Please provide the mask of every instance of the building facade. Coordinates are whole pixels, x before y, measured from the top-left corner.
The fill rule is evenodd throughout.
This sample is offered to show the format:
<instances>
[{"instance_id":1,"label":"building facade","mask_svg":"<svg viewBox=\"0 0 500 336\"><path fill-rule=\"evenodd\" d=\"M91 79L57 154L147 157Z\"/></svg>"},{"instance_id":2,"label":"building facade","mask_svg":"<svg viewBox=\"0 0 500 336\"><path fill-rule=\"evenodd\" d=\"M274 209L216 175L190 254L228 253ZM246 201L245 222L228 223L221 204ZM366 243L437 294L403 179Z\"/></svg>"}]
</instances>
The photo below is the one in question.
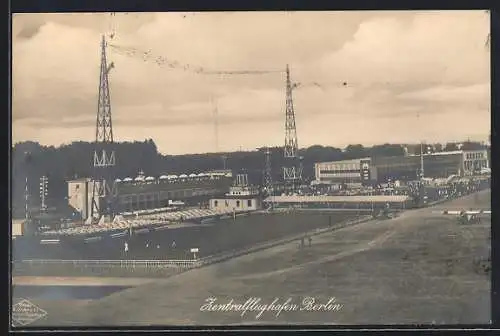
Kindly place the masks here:
<instances>
[{"instance_id":1,"label":"building facade","mask_svg":"<svg viewBox=\"0 0 500 336\"><path fill-rule=\"evenodd\" d=\"M218 198L210 199L209 204L209 208L213 210L236 211L254 211L261 208L261 201L259 195L259 188L248 184L248 176L245 174L238 174L235 180L235 184L231 186L228 193L223 198Z\"/></svg>"},{"instance_id":2,"label":"building facade","mask_svg":"<svg viewBox=\"0 0 500 336\"><path fill-rule=\"evenodd\" d=\"M360 159L331 162L323 162L315 164L315 173L316 183L335 184L368 184L385 182L389 180L414 180L418 178L421 170L421 161L422 159L420 155L408 155L406 156L382 157L364 158ZM443 152L424 154L423 159L424 177L441 178L446 178L452 175L457 175L461 176L474 174L485 168L489 168L488 152L485 148L484 150L462 151Z\"/></svg>"},{"instance_id":3,"label":"building facade","mask_svg":"<svg viewBox=\"0 0 500 336\"><path fill-rule=\"evenodd\" d=\"M99 182L93 181L89 178L82 178L80 179L72 180L67 182L68 188L68 203L75 211L81 215L81 217L86 219L90 214L92 202L92 197L94 184ZM99 207L100 203L99 201L97 205Z\"/></svg>"},{"instance_id":4,"label":"building facade","mask_svg":"<svg viewBox=\"0 0 500 336\"><path fill-rule=\"evenodd\" d=\"M228 192L232 182L232 177L222 173L217 172L208 174L203 173L199 174L164 175L157 178L140 175L133 179L128 177L123 179L117 179L115 182L117 193L117 208L118 212L129 212L141 210L160 208L169 206L169 201L181 201L187 204L205 201L214 196L223 196ZM95 182L88 178L68 181L68 203L75 211L81 214L82 218L86 218L90 215L92 200L93 186Z\"/></svg>"},{"instance_id":5,"label":"building facade","mask_svg":"<svg viewBox=\"0 0 500 336\"><path fill-rule=\"evenodd\" d=\"M257 210L261 208L260 200L256 197L227 197L225 198L219 198L211 199L209 203L209 208L213 210L220 210L231 211L235 210L244 211L253 211Z\"/></svg>"},{"instance_id":6,"label":"building facade","mask_svg":"<svg viewBox=\"0 0 500 336\"><path fill-rule=\"evenodd\" d=\"M336 184L359 185L367 183L373 179L374 173L374 167L372 166L370 158L361 158L363 159L344 160L342 161L315 163L315 175L317 183Z\"/></svg>"}]
</instances>

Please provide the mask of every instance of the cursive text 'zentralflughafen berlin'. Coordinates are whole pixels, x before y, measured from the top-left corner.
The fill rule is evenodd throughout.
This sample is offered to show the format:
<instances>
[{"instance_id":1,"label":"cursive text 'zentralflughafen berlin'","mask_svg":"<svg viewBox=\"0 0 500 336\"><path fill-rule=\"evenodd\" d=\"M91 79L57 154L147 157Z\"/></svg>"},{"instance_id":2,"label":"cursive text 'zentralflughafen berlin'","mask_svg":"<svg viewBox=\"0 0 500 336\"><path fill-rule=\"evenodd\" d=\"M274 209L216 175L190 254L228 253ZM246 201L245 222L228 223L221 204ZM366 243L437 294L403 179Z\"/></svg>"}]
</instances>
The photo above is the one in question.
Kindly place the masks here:
<instances>
[{"instance_id":1,"label":"cursive text 'zentralflughafen berlin'","mask_svg":"<svg viewBox=\"0 0 500 336\"><path fill-rule=\"evenodd\" d=\"M323 303L319 302L314 297L306 297L299 303L294 303L292 297L282 301L280 298L274 298L274 300L269 303L265 303L261 298L250 298L242 303L237 303L233 298L226 302L220 303L218 299L214 297L211 297L206 299L204 304L200 307L200 311L211 312L241 312L242 317L248 312L257 312L256 319L260 318L264 312L273 312L277 318L282 312L298 311L311 312L325 311L323 312L334 312L339 311L343 308L342 304L336 302L336 298L334 297Z\"/></svg>"}]
</instances>

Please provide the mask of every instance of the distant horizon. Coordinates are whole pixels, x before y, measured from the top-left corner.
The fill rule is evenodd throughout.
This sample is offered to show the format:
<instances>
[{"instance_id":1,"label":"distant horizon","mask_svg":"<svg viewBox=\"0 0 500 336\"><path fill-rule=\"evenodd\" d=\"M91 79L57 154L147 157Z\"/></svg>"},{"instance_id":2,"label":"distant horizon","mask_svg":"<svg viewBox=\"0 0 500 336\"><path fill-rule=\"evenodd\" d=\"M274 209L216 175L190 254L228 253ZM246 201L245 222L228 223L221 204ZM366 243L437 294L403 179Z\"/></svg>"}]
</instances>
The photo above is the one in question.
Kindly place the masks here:
<instances>
[{"instance_id":1,"label":"distant horizon","mask_svg":"<svg viewBox=\"0 0 500 336\"><path fill-rule=\"evenodd\" d=\"M365 148L370 148L375 146L390 145L419 145L420 143L433 145L438 144L445 145L448 143L460 144L469 141L479 143L489 143L487 135L485 140L478 137L471 137L459 140L449 140L444 142L438 141L427 141L419 142L419 141L399 143L400 142L387 142L371 144L356 143L352 143L345 145L314 144L305 146L299 146L299 149L306 149L315 146L330 147L343 150L350 145L361 145ZM251 148L245 148L223 151L190 152L180 153L167 153L163 152L158 149L158 153L162 155L178 156L189 155L218 154L244 152L252 152L266 147L273 148L280 148L285 145L264 145ZM43 147L51 147L59 148L63 146L67 146L77 142L92 143L94 141L77 140L67 143L62 143L57 145L40 143L39 141L33 140L26 140L24 141L19 141L13 144L12 147L16 146L16 145L30 142L37 143ZM146 138L141 140L137 139L133 140L119 141L115 141L116 144L124 143L143 142L151 140L158 146L155 140Z\"/></svg>"}]
</instances>

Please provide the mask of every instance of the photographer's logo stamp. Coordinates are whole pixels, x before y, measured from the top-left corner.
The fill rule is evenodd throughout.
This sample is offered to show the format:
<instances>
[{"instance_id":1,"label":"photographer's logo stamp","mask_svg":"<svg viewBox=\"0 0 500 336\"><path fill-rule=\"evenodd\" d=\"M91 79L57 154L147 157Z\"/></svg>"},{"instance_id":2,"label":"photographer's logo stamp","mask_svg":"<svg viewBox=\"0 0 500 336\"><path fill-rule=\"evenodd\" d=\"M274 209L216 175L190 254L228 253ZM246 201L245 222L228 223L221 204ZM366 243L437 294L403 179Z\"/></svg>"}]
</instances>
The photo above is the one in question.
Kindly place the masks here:
<instances>
[{"instance_id":1,"label":"photographer's logo stamp","mask_svg":"<svg viewBox=\"0 0 500 336\"><path fill-rule=\"evenodd\" d=\"M27 300L24 299L12 306L12 322L13 326L25 326L34 322L38 320L47 315L47 312Z\"/></svg>"}]
</instances>

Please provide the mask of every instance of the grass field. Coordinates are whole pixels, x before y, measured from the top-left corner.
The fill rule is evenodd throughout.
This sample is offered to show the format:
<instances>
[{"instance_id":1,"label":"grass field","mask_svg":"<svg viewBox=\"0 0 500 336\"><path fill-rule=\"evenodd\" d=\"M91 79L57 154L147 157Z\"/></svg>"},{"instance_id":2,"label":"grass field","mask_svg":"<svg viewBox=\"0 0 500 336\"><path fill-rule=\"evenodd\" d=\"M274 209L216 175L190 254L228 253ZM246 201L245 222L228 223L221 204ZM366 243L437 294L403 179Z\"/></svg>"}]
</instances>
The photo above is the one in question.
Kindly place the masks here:
<instances>
[{"instance_id":1,"label":"grass field","mask_svg":"<svg viewBox=\"0 0 500 336\"><path fill-rule=\"evenodd\" d=\"M488 275L476 272L473 259L489 254L490 220L471 226L458 225L455 217L450 218L432 213L436 207L409 211L392 220L372 221L314 237L311 247L299 249L296 242L261 251L123 291L102 299L75 306L44 302L34 302L49 312L48 316L37 323L47 325L104 326L133 325L186 325L269 324L361 324L489 323L490 318L490 279ZM319 311L301 310L276 312L266 311L257 318L258 312L249 310L242 316L241 311L200 311L207 298L216 298L218 303L242 303L250 297L260 298L261 303L270 303L276 299L281 303L287 300L300 308L305 297L314 298L317 303L325 303L332 297L338 305L334 311L325 307ZM459 209L474 207L490 208L490 190L441 204L437 208Z\"/></svg>"}]
</instances>

